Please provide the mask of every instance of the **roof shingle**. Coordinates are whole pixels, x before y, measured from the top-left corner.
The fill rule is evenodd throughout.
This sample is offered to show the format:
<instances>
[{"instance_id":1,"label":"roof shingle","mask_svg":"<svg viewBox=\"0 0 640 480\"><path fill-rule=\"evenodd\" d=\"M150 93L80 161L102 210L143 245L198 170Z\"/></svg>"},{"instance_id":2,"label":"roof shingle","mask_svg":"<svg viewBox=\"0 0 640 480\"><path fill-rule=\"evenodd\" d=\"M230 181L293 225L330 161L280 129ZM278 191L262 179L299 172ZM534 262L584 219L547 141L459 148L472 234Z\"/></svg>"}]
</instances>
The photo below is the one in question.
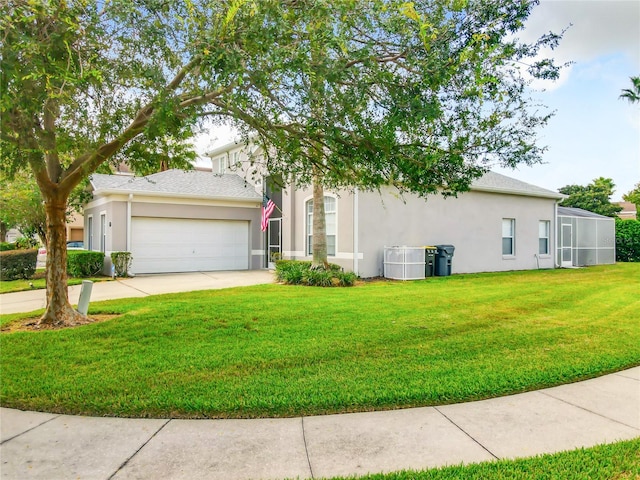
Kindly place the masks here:
<instances>
[{"instance_id":1,"label":"roof shingle","mask_svg":"<svg viewBox=\"0 0 640 480\"><path fill-rule=\"evenodd\" d=\"M207 198L234 198L250 200L262 200L261 196L256 192L253 186L236 174L214 174L210 172L196 171L186 171L174 169L142 177L136 177L115 175L95 174L89 178L95 191L116 191L126 193L139 193L187 196Z\"/></svg>"}]
</instances>

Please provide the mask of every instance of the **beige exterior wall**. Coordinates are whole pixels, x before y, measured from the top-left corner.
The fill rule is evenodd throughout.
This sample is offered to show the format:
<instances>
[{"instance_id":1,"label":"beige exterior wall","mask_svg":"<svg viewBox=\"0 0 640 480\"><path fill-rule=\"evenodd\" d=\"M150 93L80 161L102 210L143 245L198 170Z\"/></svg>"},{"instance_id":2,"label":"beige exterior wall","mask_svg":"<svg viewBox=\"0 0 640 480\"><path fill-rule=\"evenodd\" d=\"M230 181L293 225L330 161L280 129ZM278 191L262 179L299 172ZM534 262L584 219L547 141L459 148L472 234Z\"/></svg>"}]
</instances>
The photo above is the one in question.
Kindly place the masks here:
<instances>
[{"instance_id":1,"label":"beige exterior wall","mask_svg":"<svg viewBox=\"0 0 640 480\"><path fill-rule=\"evenodd\" d=\"M283 254L284 258L303 260L311 260L311 256L306 254L306 202L312 199L312 192L311 188L297 189L290 187L283 192L283 215L282 234ZM324 195L336 198L337 204L337 222L336 255L328 257L330 262L340 265L347 270L353 270L354 219L353 194L346 192L335 193L334 191L326 190Z\"/></svg>"},{"instance_id":2,"label":"beige exterior wall","mask_svg":"<svg viewBox=\"0 0 640 480\"><path fill-rule=\"evenodd\" d=\"M264 235L260 230L260 204L243 202L194 200L184 199L174 199L174 203L168 203L169 199L156 197L134 196L131 202L131 217L142 217L221 220L245 220L250 222L250 237L249 242L251 250L249 254L251 269L264 268ZM128 198L123 195L113 195L106 197L99 197L90 202L85 209L85 248L88 248L89 242L88 218L93 217L93 250L100 250L100 214L106 213L107 228L106 249L107 256L114 251L127 251L128 205ZM110 260L105 259L105 271L110 272Z\"/></svg>"},{"instance_id":3,"label":"beige exterior wall","mask_svg":"<svg viewBox=\"0 0 640 480\"><path fill-rule=\"evenodd\" d=\"M364 192L357 193L357 229L354 218L354 193L341 193L338 198L337 255L328 259L348 270L355 270L364 278L383 275L384 246L422 246L440 244L450 244L456 247L452 265L452 273L459 273L554 268L555 222L555 201L551 199L485 192L468 192L453 198L430 196L427 201L411 194L401 198L390 190L383 194ZM311 198L310 190L293 191L289 188L283 196L283 252L285 258L310 259L305 253L305 202ZM515 219L515 256L502 256L502 221L505 217ZM550 227L549 254L539 255L539 221L548 221ZM354 259L354 235L357 235L358 259ZM333 195L328 190L325 195Z\"/></svg>"},{"instance_id":4,"label":"beige exterior wall","mask_svg":"<svg viewBox=\"0 0 640 480\"><path fill-rule=\"evenodd\" d=\"M383 273L383 247L396 245L419 246L449 244L456 246L452 264L452 273L465 273L491 271L521 270L541 268L554 268L553 247L555 243L554 231L555 219L555 201L551 199L471 191L460 195L456 198L428 197L427 201L410 195L403 200L392 195L385 195L384 200L376 193L361 193L359 200L360 209L359 246L364 258L359 262L361 276L377 276ZM502 256L502 220L507 218L515 219L515 256ZM539 221L550 221L549 254L539 255Z\"/></svg>"}]
</instances>

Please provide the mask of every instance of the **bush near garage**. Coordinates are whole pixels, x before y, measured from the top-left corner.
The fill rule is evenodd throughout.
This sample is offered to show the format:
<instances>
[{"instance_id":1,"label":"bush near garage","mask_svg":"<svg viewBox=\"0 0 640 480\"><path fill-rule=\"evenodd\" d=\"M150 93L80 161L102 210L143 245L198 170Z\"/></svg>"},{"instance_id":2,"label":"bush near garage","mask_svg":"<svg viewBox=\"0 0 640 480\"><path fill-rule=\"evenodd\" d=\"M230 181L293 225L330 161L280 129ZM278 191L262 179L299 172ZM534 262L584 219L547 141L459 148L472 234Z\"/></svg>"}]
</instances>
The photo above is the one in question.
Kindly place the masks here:
<instances>
[{"instance_id":1,"label":"bush near garage","mask_svg":"<svg viewBox=\"0 0 640 480\"><path fill-rule=\"evenodd\" d=\"M37 249L0 251L0 280L7 281L22 279L30 279L34 274L36 270Z\"/></svg>"},{"instance_id":2,"label":"bush near garage","mask_svg":"<svg viewBox=\"0 0 640 480\"><path fill-rule=\"evenodd\" d=\"M616 261L629 262L640 262L640 220L626 219L616 219Z\"/></svg>"},{"instance_id":3,"label":"bush near garage","mask_svg":"<svg viewBox=\"0 0 640 480\"><path fill-rule=\"evenodd\" d=\"M15 243L13 242L0 242L0 251L9 251L16 250L17 248Z\"/></svg>"},{"instance_id":4,"label":"bush near garage","mask_svg":"<svg viewBox=\"0 0 640 480\"><path fill-rule=\"evenodd\" d=\"M128 277L128 270L130 269L132 261L132 256L130 252L112 252L110 256L114 267L115 275L118 277Z\"/></svg>"},{"instance_id":5,"label":"bush near garage","mask_svg":"<svg viewBox=\"0 0 640 480\"><path fill-rule=\"evenodd\" d=\"M69 250L67 253L67 274L71 277L89 277L94 276L100 273L104 266L104 260L105 254L102 252L79 250Z\"/></svg>"},{"instance_id":6,"label":"bush near garage","mask_svg":"<svg viewBox=\"0 0 640 480\"><path fill-rule=\"evenodd\" d=\"M335 264L329 264L329 270L311 270L311 262L307 261L287 260L280 260L276 262L276 276L277 280L289 285L299 285L329 287L336 286L353 286L357 279L357 275L352 272L344 272L340 266Z\"/></svg>"}]
</instances>

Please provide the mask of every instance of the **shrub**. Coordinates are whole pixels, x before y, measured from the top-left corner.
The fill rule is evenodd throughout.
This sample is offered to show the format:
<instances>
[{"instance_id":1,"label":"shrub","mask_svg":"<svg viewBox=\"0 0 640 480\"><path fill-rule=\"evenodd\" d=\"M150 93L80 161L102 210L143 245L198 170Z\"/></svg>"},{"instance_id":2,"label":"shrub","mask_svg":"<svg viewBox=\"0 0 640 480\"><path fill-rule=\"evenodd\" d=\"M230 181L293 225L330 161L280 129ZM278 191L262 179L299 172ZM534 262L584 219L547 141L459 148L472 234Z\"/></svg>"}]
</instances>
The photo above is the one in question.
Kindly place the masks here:
<instances>
[{"instance_id":1,"label":"shrub","mask_svg":"<svg viewBox=\"0 0 640 480\"><path fill-rule=\"evenodd\" d=\"M351 271L347 272L342 272L342 271L337 273L337 277L340 286L353 286L358 278L356 274L355 273Z\"/></svg>"},{"instance_id":2,"label":"shrub","mask_svg":"<svg viewBox=\"0 0 640 480\"><path fill-rule=\"evenodd\" d=\"M21 237L17 239L16 240L15 244L17 249L30 249L35 247L38 245L38 241L33 238L25 237Z\"/></svg>"},{"instance_id":3,"label":"shrub","mask_svg":"<svg viewBox=\"0 0 640 480\"><path fill-rule=\"evenodd\" d=\"M112 252L111 255L112 264L113 264L116 276L121 277L128 277L128 270L130 269L132 261L132 256L130 252Z\"/></svg>"},{"instance_id":4,"label":"shrub","mask_svg":"<svg viewBox=\"0 0 640 480\"><path fill-rule=\"evenodd\" d=\"M329 287L334 285L333 282L334 274L335 272L330 269L328 270L316 270L308 269L304 272L303 279L303 283L307 285L312 286Z\"/></svg>"},{"instance_id":5,"label":"shrub","mask_svg":"<svg viewBox=\"0 0 640 480\"><path fill-rule=\"evenodd\" d=\"M627 220L616 219L616 261L633 262L640 262L640 220L626 219Z\"/></svg>"},{"instance_id":6,"label":"shrub","mask_svg":"<svg viewBox=\"0 0 640 480\"><path fill-rule=\"evenodd\" d=\"M95 275L102 271L104 264L104 253L102 252L79 250L69 250L67 253L67 271L69 276L76 277L87 277Z\"/></svg>"},{"instance_id":7,"label":"shrub","mask_svg":"<svg viewBox=\"0 0 640 480\"><path fill-rule=\"evenodd\" d=\"M9 281L19 279L30 279L34 274L36 269L37 249L30 249L28 250L13 250L0 252L0 279L4 281Z\"/></svg>"},{"instance_id":8,"label":"shrub","mask_svg":"<svg viewBox=\"0 0 640 480\"><path fill-rule=\"evenodd\" d=\"M16 250L16 248L17 248L15 243L5 242L0 242L0 251L7 251Z\"/></svg>"},{"instance_id":9,"label":"shrub","mask_svg":"<svg viewBox=\"0 0 640 480\"><path fill-rule=\"evenodd\" d=\"M277 280L286 284L329 287L334 286L353 286L357 278L356 274L352 272L343 272L341 266L334 264L329 264L329 270L311 270L311 261L283 260L276 261L276 276Z\"/></svg>"}]
</instances>

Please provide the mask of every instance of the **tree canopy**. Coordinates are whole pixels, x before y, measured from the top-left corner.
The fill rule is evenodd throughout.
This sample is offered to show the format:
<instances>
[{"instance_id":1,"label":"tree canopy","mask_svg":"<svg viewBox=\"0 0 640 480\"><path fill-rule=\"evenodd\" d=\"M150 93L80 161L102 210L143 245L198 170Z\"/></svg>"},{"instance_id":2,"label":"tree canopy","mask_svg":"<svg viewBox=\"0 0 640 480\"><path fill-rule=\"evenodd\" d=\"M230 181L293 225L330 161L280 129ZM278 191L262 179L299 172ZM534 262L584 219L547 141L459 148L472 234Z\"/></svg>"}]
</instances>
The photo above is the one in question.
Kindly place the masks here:
<instances>
[{"instance_id":1,"label":"tree canopy","mask_svg":"<svg viewBox=\"0 0 640 480\"><path fill-rule=\"evenodd\" d=\"M47 300L49 307L43 318L57 320L62 316L77 318L66 302L64 212L72 189L101 166L111 162L143 163L163 152L158 146L178 145L183 135L204 116L235 124L247 139L253 134L268 153L264 169L286 180L308 185L316 177L324 186L374 189L387 184L423 195L438 191L448 194L467 189L472 181L493 165L512 166L539 162L544 148L536 144L536 131L550 118L528 97L526 74L539 78L557 78L559 68L550 60L534 60L542 46L556 46L560 36L550 33L527 45L516 37L536 2L527 0L420 0L413 2L390 0L199 0L168 2L161 0L50 0L46 1L8 0L0 5L1 46L0 116L2 160L0 167L9 175L21 168L30 168L43 196L48 226ZM320 54L312 53L321 44Z\"/></svg>"},{"instance_id":2,"label":"tree canopy","mask_svg":"<svg viewBox=\"0 0 640 480\"><path fill-rule=\"evenodd\" d=\"M615 187L613 180L609 178L600 177L593 180L593 182L585 186L577 185L568 185L561 188L557 191L569 196L561 201L561 206L580 208L595 213L606 216L615 217L617 212L621 211L622 207L611 202L611 197L613 194Z\"/></svg>"}]
</instances>

